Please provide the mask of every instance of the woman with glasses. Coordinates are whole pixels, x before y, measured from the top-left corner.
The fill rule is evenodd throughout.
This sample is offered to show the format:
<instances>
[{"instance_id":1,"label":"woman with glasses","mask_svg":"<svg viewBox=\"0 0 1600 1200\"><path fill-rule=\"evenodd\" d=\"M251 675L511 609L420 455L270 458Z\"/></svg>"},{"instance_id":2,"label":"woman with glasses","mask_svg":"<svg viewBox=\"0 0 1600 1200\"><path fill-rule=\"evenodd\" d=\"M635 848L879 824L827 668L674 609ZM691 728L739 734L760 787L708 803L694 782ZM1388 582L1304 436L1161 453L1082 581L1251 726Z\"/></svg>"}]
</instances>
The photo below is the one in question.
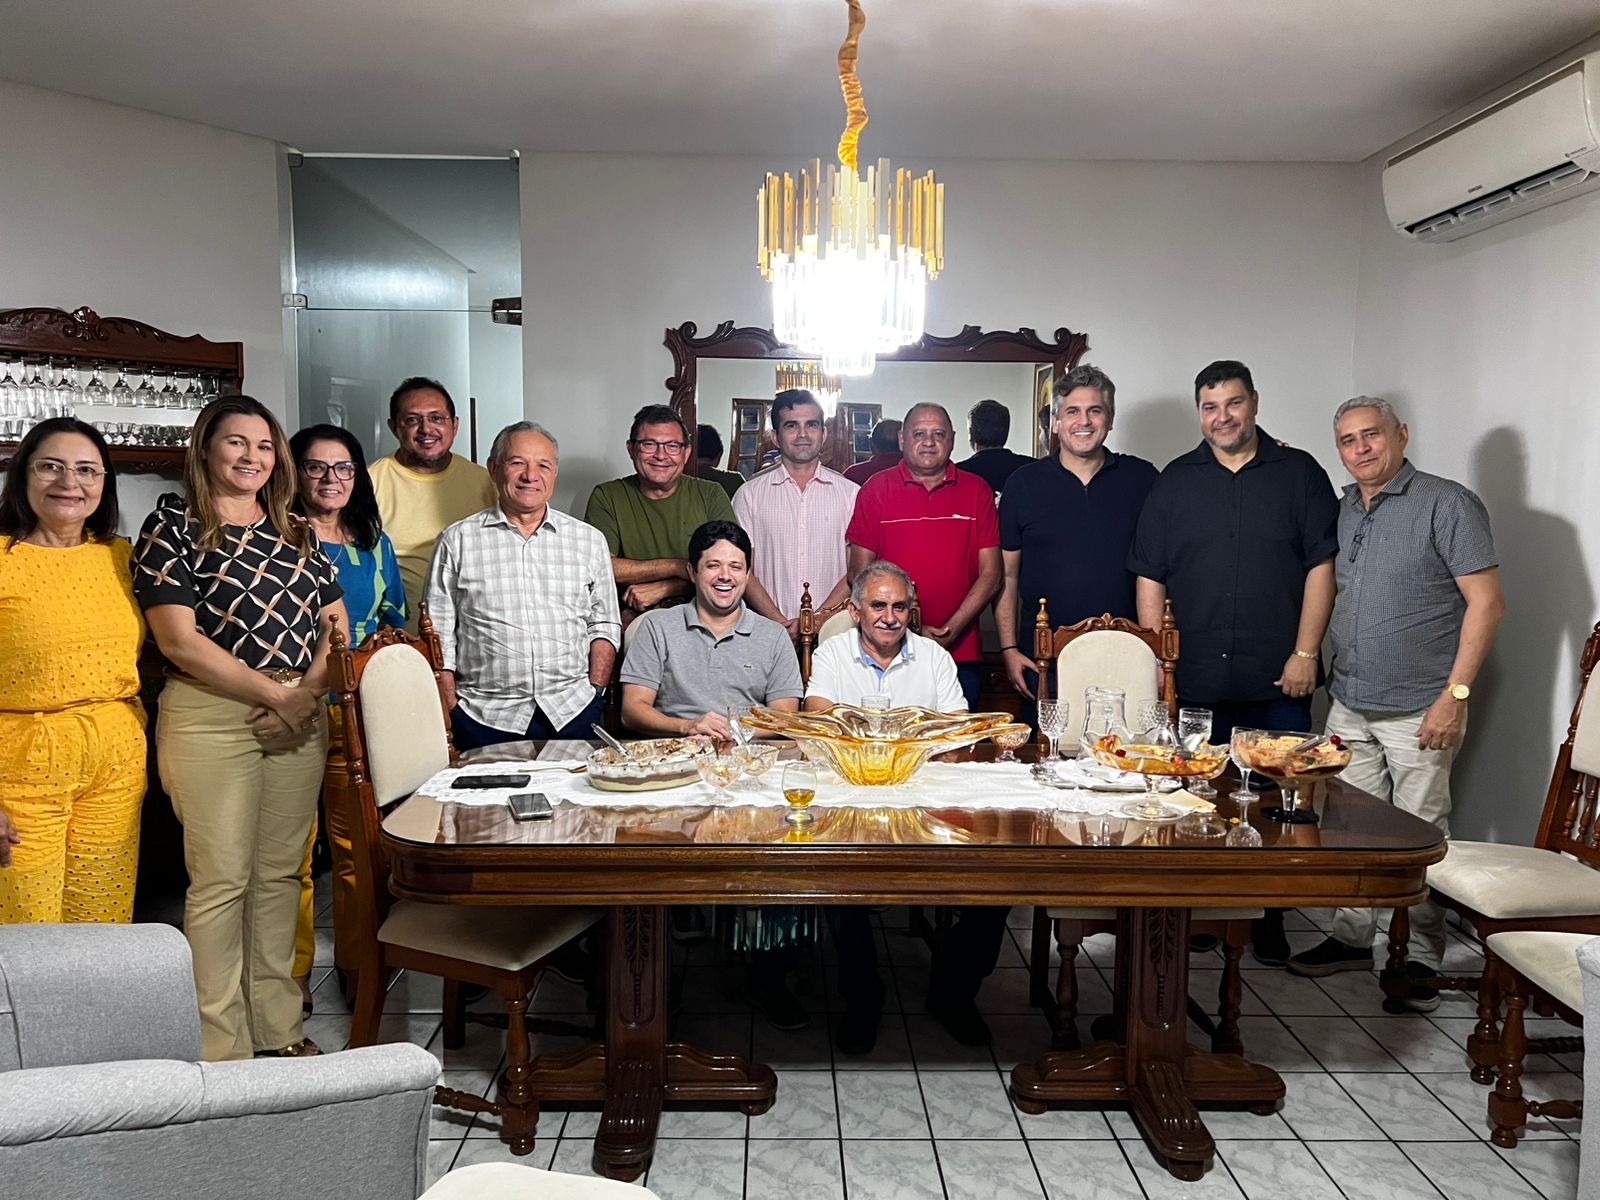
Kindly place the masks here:
<instances>
[{"instance_id":1,"label":"woman with glasses","mask_svg":"<svg viewBox=\"0 0 1600 1200\"><path fill-rule=\"evenodd\" d=\"M358 645L380 626L404 627L408 615L397 556L383 528L361 445L349 431L325 423L300 430L289 441L296 468L298 491L293 510L306 518L336 570L350 622L349 644ZM356 963L355 867L349 833L344 827L342 812L326 813L333 878L334 961L342 987ZM315 959L314 892L311 874L311 846L316 836L314 825L301 872L300 908L296 934L294 976L301 989L306 1014L311 1012L309 975ZM338 708L329 708L330 719L337 725ZM336 747L339 743L337 727L329 738Z\"/></svg>"},{"instance_id":2,"label":"woman with glasses","mask_svg":"<svg viewBox=\"0 0 1600 1200\"><path fill-rule=\"evenodd\" d=\"M129 922L132 916L141 802L146 786L146 745L137 666L145 628L132 592L129 544L116 536L119 506L106 443L92 425L60 416L38 423L22 438L0 493L0 922Z\"/></svg>"},{"instance_id":3,"label":"woman with glasses","mask_svg":"<svg viewBox=\"0 0 1600 1200\"><path fill-rule=\"evenodd\" d=\"M231 396L210 403L196 419L184 467L185 496L165 495L145 523L134 556L135 589L154 637L172 666L160 700L157 740L162 778L182 825L189 880L183 932L190 943L201 1019L202 1055L208 1060L319 1054L303 1031L302 996L293 978L294 941L303 861L323 777L327 744L327 646L333 623L345 619L338 577L307 521L289 508L296 497L295 473L286 437L271 412L249 396Z\"/></svg>"}]
</instances>

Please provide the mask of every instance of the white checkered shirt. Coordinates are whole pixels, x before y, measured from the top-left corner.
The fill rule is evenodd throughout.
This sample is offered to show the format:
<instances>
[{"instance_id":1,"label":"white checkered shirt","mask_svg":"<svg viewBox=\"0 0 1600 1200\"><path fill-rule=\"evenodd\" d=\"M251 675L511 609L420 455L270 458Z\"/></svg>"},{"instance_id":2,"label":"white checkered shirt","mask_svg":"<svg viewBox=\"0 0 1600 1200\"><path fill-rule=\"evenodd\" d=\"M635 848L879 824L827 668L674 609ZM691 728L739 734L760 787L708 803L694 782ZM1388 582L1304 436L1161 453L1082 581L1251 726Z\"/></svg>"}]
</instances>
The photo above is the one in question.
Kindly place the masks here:
<instances>
[{"instance_id":1,"label":"white checkered shirt","mask_svg":"<svg viewBox=\"0 0 1600 1200\"><path fill-rule=\"evenodd\" d=\"M799 615L803 585L809 581L814 603L819 606L847 569L846 532L860 487L837 472L820 465L812 481L802 490L795 484L781 460L743 484L733 501L735 515L752 540L754 574L787 620Z\"/></svg>"},{"instance_id":2,"label":"white checkered shirt","mask_svg":"<svg viewBox=\"0 0 1600 1200\"><path fill-rule=\"evenodd\" d=\"M620 618L608 547L599 530L551 507L536 534L525 538L496 506L447 527L437 540L425 592L430 617L442 642L444 668L455 672L459 703L469 718L509 733L527 729L537 708L557 729L570 722L596 694L588 678L590 645L599 638L620 645Z\"/></svg>"}]
</instances>

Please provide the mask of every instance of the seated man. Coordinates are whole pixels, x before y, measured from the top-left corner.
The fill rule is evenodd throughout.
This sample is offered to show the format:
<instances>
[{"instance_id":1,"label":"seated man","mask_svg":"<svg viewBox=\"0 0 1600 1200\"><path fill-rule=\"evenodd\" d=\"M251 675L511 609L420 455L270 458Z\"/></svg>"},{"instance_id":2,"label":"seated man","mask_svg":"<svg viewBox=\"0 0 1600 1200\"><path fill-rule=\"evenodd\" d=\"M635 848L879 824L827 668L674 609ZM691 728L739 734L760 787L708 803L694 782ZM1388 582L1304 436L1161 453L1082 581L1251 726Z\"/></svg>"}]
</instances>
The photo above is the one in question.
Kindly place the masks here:
<instances>
[{"instance_id":1,"label":"seated man","mask_svg":"<svg viewBox=\"0 0 1600 1200\"><path fill-rule=\"evenodd\" d=\"M908 575L895 564L878 559L865 567L853 582L849 610L858 627L854 634L832 637L816 651L805 709L817 712L838 703L857 703L863 694L888 694L894 706L914 705L953 713L967 710L952 656L937 643L908 631L911 584ZM1005 934L1007 907L960 906L955 909L956 920L934 954L927 998L927 1009L959 1043L977 1045L990 1041L990 1032L974 1002L982 981L994 970ZM846 1054L866 1054L874 1047L885 989L877 977L875 944L868 909L851 906L826 910L838 957L839 985L846 1005L836 1033L836 1046Z\"/></svg>"},{"instance_id":2,"label":"seated man","mask_svg":"<svg viewBox=\"0 0 1600 1200\"><path fill-rule=\"evenodd\" d=\"M700 734L729 739L728 709L736 706L763 705L780 710L797 711L803 688L794 649L784 627L753 612L742 602L751 560L751 542L743 529L733 522L712 520L694 530L688 541L688 565L695 586L692 603L642 614L621 668L623 722L635 731L660 737ZM786 976L815 937L814 908L767 907L753 910L718 909L719 920L733 950L749 952L748 996L776 1029L798 1029L810 1023L805 1009L787 987Z\"/></svg>"}]
</instances>

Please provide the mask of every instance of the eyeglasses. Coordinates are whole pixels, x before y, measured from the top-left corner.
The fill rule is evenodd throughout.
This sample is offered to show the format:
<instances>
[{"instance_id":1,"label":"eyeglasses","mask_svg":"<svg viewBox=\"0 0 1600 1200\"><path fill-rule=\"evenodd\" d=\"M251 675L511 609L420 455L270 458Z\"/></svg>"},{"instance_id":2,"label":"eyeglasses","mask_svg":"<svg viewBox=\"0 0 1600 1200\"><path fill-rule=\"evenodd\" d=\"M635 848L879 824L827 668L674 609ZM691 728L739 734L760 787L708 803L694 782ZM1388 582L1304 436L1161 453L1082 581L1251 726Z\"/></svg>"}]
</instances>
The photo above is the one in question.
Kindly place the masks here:
<instances>
[{"instance_id":1,"label":"eyeglasses","mask_svg":"<svg viewBox=\"0 0 1600 1200\"><path fill-rule=\"evenodd\" d=\"M398 424L403 428L409 430L415 430L425 423L435 427L445 427L452 419L447 414L434 412L423 414L408 414L398 419Z\"/></svg>"},{"instance_id":2,"label":"eyeglasses","mask_svg":"<svg viewBox=\"0 0 1600 1200\"><path fill-rule=\"evenodd\" d=\"M87 487L97 486L107 473L100 468L87 464L81 464L70 468L63 462L51 459L36 459L30 464L32 472L36 478L45 483L53 483L62 478L69 470L81 485Z\"/></svg>"},{"instance_id":3,"label":"eyeglasses","mask_svg":"<svg viewBox=\"0 0 1600 1200\"><path fill-rule=\"evenodd\" d=\"M342 480L349 480L353 478L356 470L355 464L350 461L343 461L330 464L317 460L308 460L301 464L301 470L311 479L322 479L331 471L336 478Z\"/></svg>"},{"instance_id":4,"label":"eyeglasses","mask_svg":"<svg viewBox=\"0 0 1600 1200\"><path fill-rule=\"evenodd\" d=\"M659 451L664 451L669 454L677 454L686 449L688 442L679 440L670 440L666 441L651 439L635 440L633 444L637 449L646 454L653 454Z\"/></svg>"}]
</instances>

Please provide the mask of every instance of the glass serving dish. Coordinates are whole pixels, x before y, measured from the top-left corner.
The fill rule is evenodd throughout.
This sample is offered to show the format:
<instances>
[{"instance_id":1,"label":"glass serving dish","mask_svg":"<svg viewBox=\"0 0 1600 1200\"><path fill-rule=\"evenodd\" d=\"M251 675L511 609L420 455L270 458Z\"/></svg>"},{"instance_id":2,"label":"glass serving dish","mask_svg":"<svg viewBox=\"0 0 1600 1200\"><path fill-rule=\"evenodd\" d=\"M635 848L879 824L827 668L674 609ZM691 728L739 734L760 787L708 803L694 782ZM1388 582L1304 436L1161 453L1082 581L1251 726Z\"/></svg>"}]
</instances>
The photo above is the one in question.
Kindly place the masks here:
<instances>
[{"instance_id":1,"label":"glass serving dish","mask_svg":"<svg viewBox=\"0 0 1600 1200\"><path fill-rule=\"evenodd\" d=\"M609 791L638 791L661 790L683 786L700 780L699 759L716 754L712 738L697 736L685 738L648 739L627 743L630 754L625 756L609 746L590 753L587 762L587 778L594 788Z\"/></svg>"},{"instance_id":2,"label":"glass serving dish","mask_svg":"<svg viewBox=\"0 0 1600 1200\"><path fill-rule=\"evenodd\" d=\"M1123 814L1145 820L1174 819L1188 814L1188 809L1167 804L1161 799L1159 788L1163 780L1212 779L1223 771L1229 760L1229 747L1201 744L1191 751L1168 741L1140 741L1117 734L1107 734L1096 739L1092 746L1093 758L1101 765L1142 777L1147 792L1143 798L1124 807Z\"/></svg>"},{"instance_id":3,"label":"glass serving dish","mask_svg":"<svg viewBox=\"0 0 1600 1200\"><path fill-rule=\"evenodd\" d=\"M840 704L824 712L790 712L755 706L745 721L755 729L793 739L809 757L827 761L849 783L861 786L889 786L907 782L930 756L969 746L998 735L1028 730L1006 713L944 714L916 706L878 711Z\"/></svg>"},{"instance_id":4,"label":"glass serving dish","mask_svg":"<svg viewBox=\"0 0 1600 1200\"><path fill-rule=\"evenodd\" d=\"M1234 737L1234 753L1241 769L1260 774L1278 784L1283 796L1281 807L1262 808L1262 817L1288 823L1314 823L1317 819L1314 813L1299 808L1299 789L1304 782L1335 776L1348 766L1353 752L1335 737L1313 738L1304 732L1260 730L1236 730Z\"/></svg>"}]
</instances>

